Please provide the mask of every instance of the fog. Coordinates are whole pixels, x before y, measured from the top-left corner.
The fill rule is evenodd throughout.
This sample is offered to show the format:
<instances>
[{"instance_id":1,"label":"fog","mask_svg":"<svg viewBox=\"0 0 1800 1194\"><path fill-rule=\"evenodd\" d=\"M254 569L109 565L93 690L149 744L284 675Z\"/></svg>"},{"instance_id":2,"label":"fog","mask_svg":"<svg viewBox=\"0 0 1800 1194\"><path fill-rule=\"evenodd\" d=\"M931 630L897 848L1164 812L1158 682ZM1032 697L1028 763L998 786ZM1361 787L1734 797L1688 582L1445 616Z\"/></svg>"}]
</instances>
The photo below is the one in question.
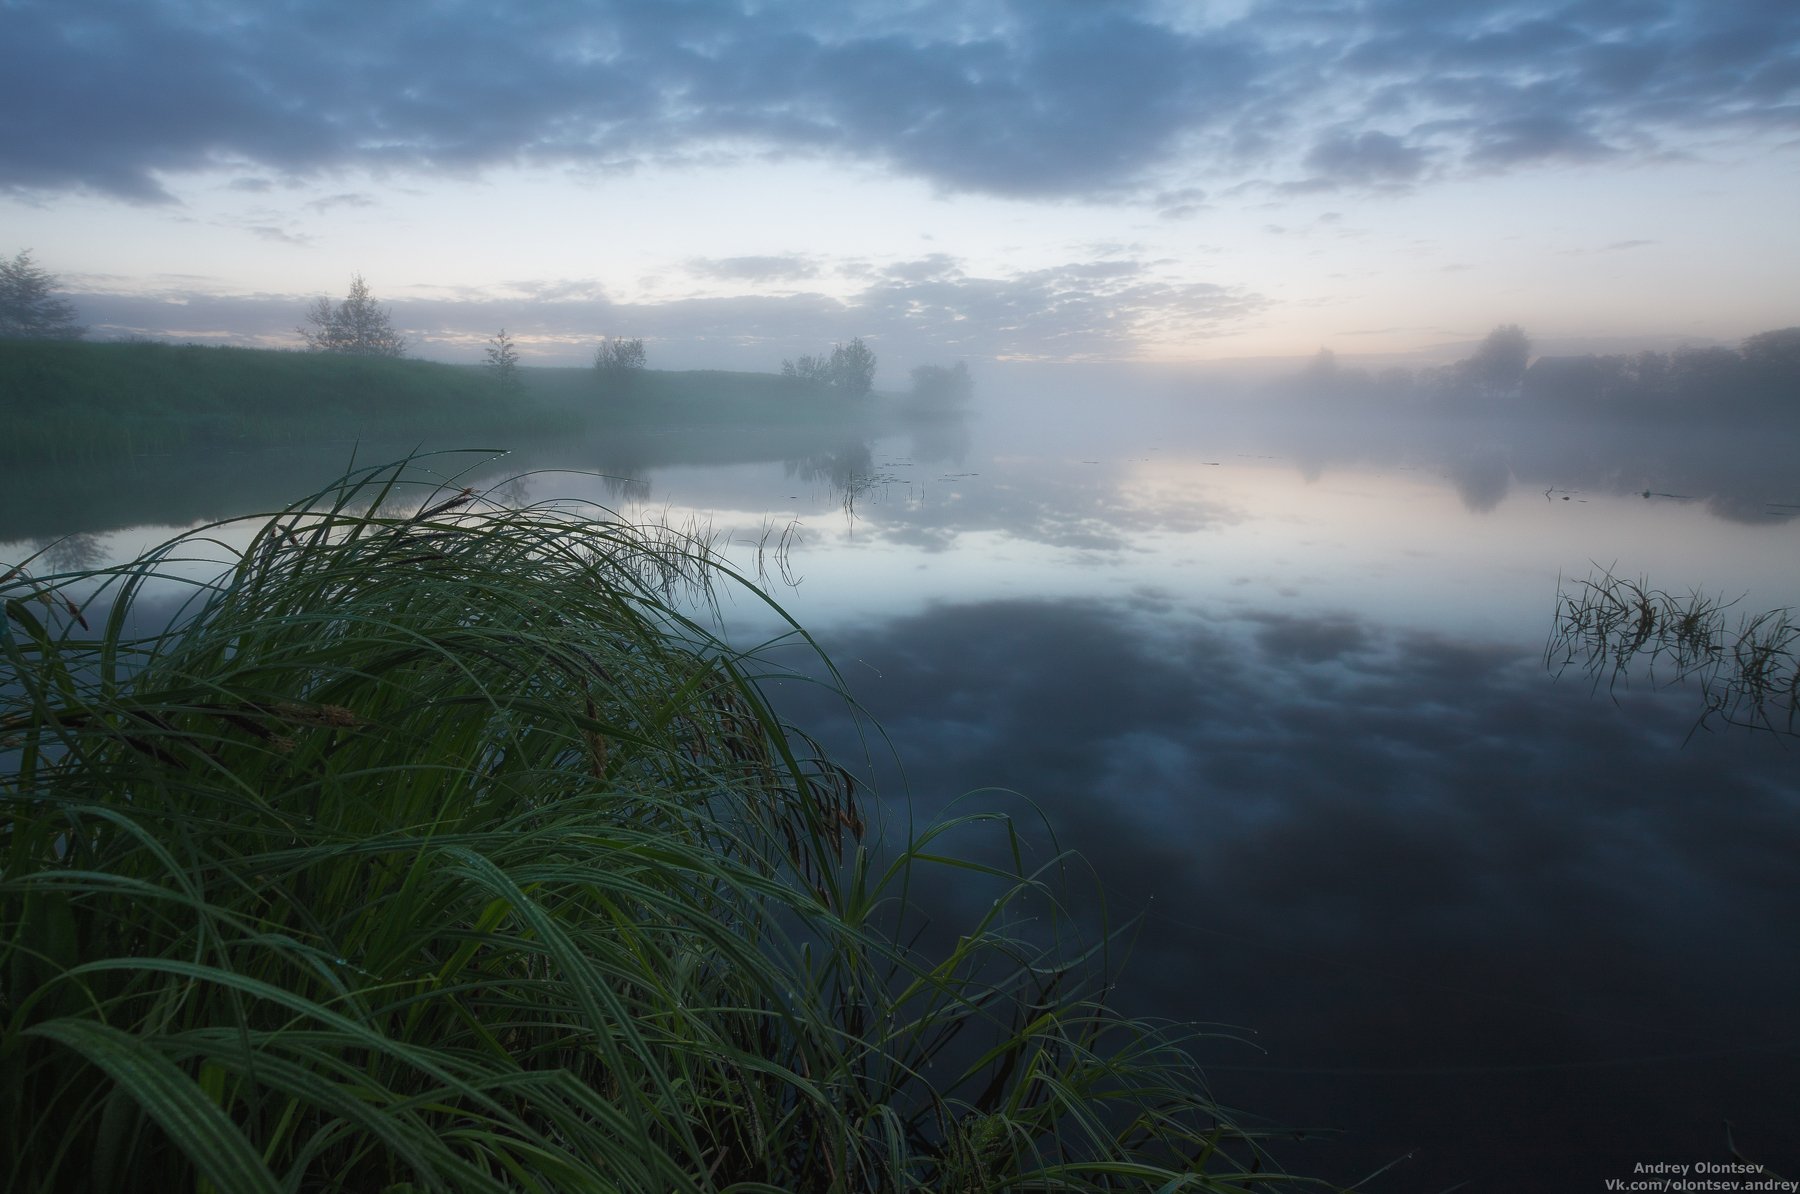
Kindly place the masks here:
<instances>
[{"instance_id":1,"label":"fog","mask_svg":"<svg viewBox=\"0 0 1800 1194\"><path fill-rule=\"evenodd\" d=\"M1793 1004L1800 831L1793 610L1800 607L1800 229L1793 212L1800 6L1771 3L1146 3L429 5L0 3L0 82L25 118L0 135L0 569L20 583L112 565L204 525L217 557L176 565L189 578L221 568L264 516L378 461L475 503L573 502L681 532L766 593L692 608L738 644L765 645L780 712L859 774L886 840L960 810L1007 810L1034 864L1078 851L1067 908L1117 967L1120 1010L1218 1026L1203 1055L1211 1088L1289 1169L1372 1190L1595 1188L1655 1165L1744 1158L1800 1174ZM993 896L976 882L927 892L937 942ZM148 631L184 597L154 585L138 615ZM958 846L994 858L1006 839L967 834ZM797 622L835 665L792 647ZM331 323L348 282L356 316Z\"/></svg>"},{"instance_id":2,"label":"fog","mask_svg":"<svg viewBox=\"0 0 1800 1194\"><path fill-rule=\"evenodd\" d=\"M1056 845L1081 851L1089 872L1072 906L1092 934L1133 921L1117 1005L1132 1012L1231 1025L1205 1056L1216 1098L1295 1139L1276 1155L1291 1168L1347 1181L1396 1162L1390 1188L1521 1188L1550 1170L1600 1180L1636 1158L1727 1158L1726 1119L1739 1148L1774 1166L1794 1164L1791 926L1800 895L1783 862L1800 846L1800 798L1784 733L1709 722L1704 691L1639 668L1604 684L1546 666L1559 590L1609 569L1674 592L1703 591L1753 612L1800 603L1799 430L1750 389L1690 413L1673 396L1628 416L1595 400L1559 407L1524 390L1470 395L1442 376L1394 391L1153 368L984 364L963 401L879 391L831 418L758 423L727 403L713 419L612 424L423 462L451 486L472 485L510 503L575 497L698 533L814 632L872 725L817 685L775 686L781 710L869 781L886 832L976 805L1012 810L1040 858ZM357 461L469 445L440 437L410 443L196 448L96 467L30 462L0 472L0 551L42 573L122 558L197 522L278 507ZM754 643L781 629L753 602L722 608L728 632ZM930 896L946 926L984 894L947 888ZM786 542L778 569L757 553Z\"/></svg>"}]
</instances>

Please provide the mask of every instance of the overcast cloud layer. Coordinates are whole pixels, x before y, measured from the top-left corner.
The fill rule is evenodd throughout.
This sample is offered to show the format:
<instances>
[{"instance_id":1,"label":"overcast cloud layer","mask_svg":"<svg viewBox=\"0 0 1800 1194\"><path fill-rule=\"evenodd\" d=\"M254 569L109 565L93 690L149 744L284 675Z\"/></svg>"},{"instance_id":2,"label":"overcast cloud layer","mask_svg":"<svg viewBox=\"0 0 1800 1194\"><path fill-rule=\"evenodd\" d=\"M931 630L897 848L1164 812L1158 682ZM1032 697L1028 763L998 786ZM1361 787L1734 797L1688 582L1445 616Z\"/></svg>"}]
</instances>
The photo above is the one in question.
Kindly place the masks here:
<instances>
[{"instance_id":1,"label":"overcast cloud layer","mask_svg":"<svg viewBox=\"0 0 1800 1194\"><path fill-rule=\"evenodd\" d=\"M1561 337L1724 343L1793 321L1793 275L1769 267L1800 247L1788 209L1800 162L1800 5L1790 0L1116 0L532 0L306 0L0 0L0 254L34 249L99 339L133 335L290 347L304 305L364 274L420 356L470 361L499 326L511 330L532 364L582 364L599 335L644 336L656 366L758 368L859 335L876 346L888 385L922 360L1181 361L1333 350L1437 359L1503 323L1522 323L1543 346Z\"/></svg>"},{"instance_id":2,"label":"overcast cloud layer","mask_svg":"<svg viewBox=\"0 0 1800 1194\"><path fill-rule=\"evenodd\" d=\"M1235 19L1203 23L1212 6L1124 3L760 4L722 0L434 4L234 3L229 0L5 0L0 18L0 188L50 193L74 188L150 202L170 199L158 174L222 166L301 177L353 166L464 172L520 163L563 163L600 168L722 155L803 154L875 164L956 191L1048 198L1156 196L1247 183L1290 189L1420 186L1435 179L1556 159L1662 156L1715 136L1800 134L1800 7L1789 0L1577 0L1573 3L1380 0L1338 4L1252 3Z\"/></svg>"}]
</instances>

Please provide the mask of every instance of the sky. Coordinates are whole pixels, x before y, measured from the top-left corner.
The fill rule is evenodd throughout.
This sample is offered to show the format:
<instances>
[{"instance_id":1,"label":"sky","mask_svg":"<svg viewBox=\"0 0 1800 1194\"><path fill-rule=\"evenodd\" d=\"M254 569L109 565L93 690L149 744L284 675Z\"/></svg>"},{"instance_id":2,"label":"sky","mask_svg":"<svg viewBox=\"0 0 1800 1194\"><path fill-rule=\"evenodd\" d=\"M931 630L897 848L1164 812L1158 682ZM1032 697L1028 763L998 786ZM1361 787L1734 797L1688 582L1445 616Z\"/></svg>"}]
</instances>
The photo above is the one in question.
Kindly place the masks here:
<instances>
[{"instance_id":1,"label":"sky","mask_svg":"<svg viewBox=\"0 0 1800 1194\"><path fill-rule=\"evenodd\" d=\"M643 337L652 367L775 369L782 358L862 335L883 359L883 385L912 363L985 360L1197 362L1311 353L1405 357L1471 343L1500 323L1521 323L1541 346L1726 342L1800 321L1800 5L1791 0L1217 0L827 0L0 0L0 255L29 249L75 302L92 333L292 348L308 302L341 297L360 273L420 357L471 362L504 326L529 364L586 364L601 336Z\"/></svg>"}]
</instances>

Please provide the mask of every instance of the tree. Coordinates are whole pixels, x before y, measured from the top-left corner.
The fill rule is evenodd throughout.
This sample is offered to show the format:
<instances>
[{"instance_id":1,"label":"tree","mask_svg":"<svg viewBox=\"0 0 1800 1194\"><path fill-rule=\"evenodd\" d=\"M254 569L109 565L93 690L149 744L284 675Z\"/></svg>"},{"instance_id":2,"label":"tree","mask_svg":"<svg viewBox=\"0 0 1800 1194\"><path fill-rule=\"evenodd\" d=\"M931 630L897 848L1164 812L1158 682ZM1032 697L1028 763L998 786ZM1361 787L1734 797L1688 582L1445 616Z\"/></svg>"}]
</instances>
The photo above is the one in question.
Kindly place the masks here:
<instances>
[{"instance_id":1,"label":"tree","mask_svg":"<svg viewBox=\"0 0 1800 1194\"><path fill-rule=\"evenodd\" d=\"M1755 368L1800 375L1800 326L1760 332L1747 338L1741 343L1739 351L1745 362Z\"/></svg>"},{"instance_id":2,"label":"tree","mask_svg":"<svg viewBox=\"0 0 1800 1194\"><path fill-rule=\"evenodd\" d=\"M1529 399L1565 409L1584 407L1603 408L1635 396L1634 382L1630 371L1631 359L1621 355L1591 355L1538 358L1525 372L1520 392Z\"/></svg>"},{"instance_id":3,"label":"tree","mask_svg":"<svg viewBox=\"0 0 1800 1194\"><path fill-rule=\"evenodd\" d=\"M1671 355L1669 365L1670 386L1678 400L1699 405L1715 405L1736 395L1744 386L1745 362L1738 352L1722 346L1688 347L1676 348Z\"/></svg>"},{"instance_id":4,"label":"tree","mask_svg":"<svg viewBox=\"0 0 1800 1194\"><path fill-rule=\"evenodd\" d=\"M518 392L521 385L519 374L519 357L513 342L503 327L496 336L491 338L485 351L488 367L502 394L510 396Z\"/></svg>"},{"instance_id":5,"label":"tree","mask_svg":"<svg viewBox=\"0 0 1800 1194\"><path fill-rule=\"evenodd\" d=\"M848 345L835 345L829 357L805 355L782 363L782 376L809 390L832 390L851 397L860 397L867 394L871 388L876 365L876 356L861 339L857 337Z\"/></svg>"},{"instance_id":6,"label":"tree","mask_svg":"<svg viewBox=\"0 0 1800 1194\"><path fill-rule=\"evenodd\" d=\"M1346 377L1346 371L1342 369L1332 349L1320 347L1292 383L1292 391L1298 396L1304 398L1337 397Z\"/></svg>"},{"instance_id":7,"label":"tree","mask_svg":"<svg viewBox=\"0 0 1800 1194\"><path fill-rule=\"evenodd\" d=\"M1800 395L1800 327L1789 327L1751 335L1741 343L1739 353L1743 361L1748 385L1756 397L1791 402Z\"/></svg>"},{"instance_id":8,"label":"tree","mask_svg":"<svg viewBox=\"0 0 1800 1194\"><path fill-rule=\"evenodd\" d=\"M10 262L0 258L0 338L70 340L80 339L87 330L75 323L76 310L68 301L53 297L52 292L60 284L54 276L32 263L30 250L21 250Z\"/></svg>"},{"instance_id":9,"label":"tree","mask_svg":"<svg viewBox=\"0 0 1800 1194\"><path fill-rule=\"evenodd\" d=\"M1500 325L1491 331L1473 356L1458 363L1457 370L1470 389L1480 396L1517 394L1530 360L1530 340L1518 325Z\"/></svg>"},{"instance_id":10,"label":"tree","mask_svg":"<svg viewBox=\"0 0 1800 1194\"><path fill-rule=\"evenodd\" d=\"M639 338L629 339L603 339L595 354L595 367L603 377L620 382L629 381L632 377L645 369L646 355L643 339Z\"/></svg>"},{"instance_id":11,"label":"tree","mask_svg":"<svg viewBox=\"0 0 1800 1194\"><path fill-rule=\"evenodd\" d=\"M948 406L966 401L972 394L972 381L965 363L959 360L954 366L924 365L916 367L911 371L912 388L911 397L914 406L922 408Z\"/></svg>"},{"instance_id":12,"label":"tree","mask_svg":"<svg viewBox=\"0 0 1800 1194\"><path fill-rule=\"evenodd\" d=\"M318 299L307 309L306 320L308 325L295 329L306 341L309 350L362 356L399 357L404 355L406 342L392 327L391 310L380 307L371 296L362 275L354 276L347 298L335 307L325 298Z\"/></svg>"},{"instance_id":13,"label":"tree","mask_svg":"<svg viewBox=\"0 0 1800 1194\"><path fill-rule=\"evenodd\" d=\"M877 358L860 337L852 340L849 345L834 346L829 363L830 384L834 390L853 398L862 397L871 391Z\"/></svg>"},{"instance_id":14,"label":"tree","mask_svg":"<svg viewBox=\"0 0 1800 1194\"><path fill-rule=\"evenodd\" d=\"M832 377L830 362L823 356L802 355L796 359L783 359L781 375L805 389L819 391L829 388Z\"/></svg>"}]
</instances>

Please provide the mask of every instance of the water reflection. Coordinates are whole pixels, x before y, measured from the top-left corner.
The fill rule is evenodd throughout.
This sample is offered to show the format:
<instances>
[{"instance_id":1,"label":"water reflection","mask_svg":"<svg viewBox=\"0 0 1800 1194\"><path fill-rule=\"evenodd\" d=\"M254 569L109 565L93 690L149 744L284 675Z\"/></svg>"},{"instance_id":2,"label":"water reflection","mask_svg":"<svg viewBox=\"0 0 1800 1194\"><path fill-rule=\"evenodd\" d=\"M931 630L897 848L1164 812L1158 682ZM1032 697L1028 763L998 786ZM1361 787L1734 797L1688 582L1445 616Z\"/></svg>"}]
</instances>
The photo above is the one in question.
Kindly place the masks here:
<instances>
[{"instance_id":1,"label":"water reflection","mask_svg":"<svg viewBox=\"0 0 1800 1194\"><path fill-rule=\"evenodd\" d=\"M1344 1130L1331 1144L1302 1144L1293 1165L1351 1180L1409 1152L1414 1158L1372 1189L1594 1187L1639 1161L1724 1159L1724 1121L1758 1160L1800 1171L1789 1110L1800 1103L1792 1028L1800 807L1792 756L1773 735L1696 734L1688 695L1632 687L1611 701L1544 675L1542 650L1559 578L1602 568L1738 595L1757 610L1800 603L1793 443L1631 432L1541 435L1473 421L1411 430L1344 424L1274 430L1170 409L1154 414L1038 405L1032 424L945 420L849 439L832 427L630 434L588 444L536 445L488 466L474 484L533 468L589 470L530 479L514 498L574 497L701 521L752 576L755 553L791 530L782 603L819 636L896 748L864 765L890 791L910 790L922 817L974 788L1010 787L1040 807L1057 839L1089 854L1118 914L1149 908L1120 997L1132 1010L1241 1025L1251 1045L1218 1044L1214 1093L1286 1125ZM298 454L135 467L114 478L7 477L1 540L97 531L133 516L181 521L282 504L339 470L340 460ZM865 741L842 707L804 685L779 696L794 718L855 759ZM735 632L757 635L756 609L727 608Z\"/></svg>"},{"instance_id":2,"label":"water reflection","mask_svg":"<svg viewBox=\"0 0 1800 1194\"><path fill-rule=\"evenodd\" d=\"M98 568L106 561L106 551L102 535L92 532L80 532L53 539L36 539L28 544L29 554L35 557L39 569L49 572L65 572Z\"/></svg>"},{"instance_id":3,"label":"water reflection","mask_svg":"<svg viewBox=\"0 0 1800 1194\"><path fill-rule=\"evenodd\" d=\"M1471 513L1492 510L1516 488L1614 496L1678 493L1700 502L1717 518L1763 525L1785 520L1800 510L1800 482L1789 463L1800 449L1800 432L1791 425L1769 424L1750 437L1735 426L1659 425L1652 422L1562 421L1524 417L1466 417L1419 421L1370 413L1356 418L1323 413L1306 421L1271 422L1243 412L1222 413L1199 408L1185 414L1184 432L1226 438L1272 456L1292 460L1308 482L1341 468L1417 468L1450 477Z\"/></svg>"},{"instance_id":4,"label":"water reflection","mask_svg":"<svg viewBox=\"0 0 1800 1194\"><path fill-rule=\"evenodd\" d=\"M1713 722L1800 736L1800 629L1790 609L1730 612L1735 602L1718 600L1696 590L1680 597L1606 572L1559 591L1557 612L1546 650L1546 665L1557 674L1575 664L1592 679L1594 688L1616 693L1635 669L1652 684L1680 684L1691 679L1697 683L1701 710L1696 728L1708 728Z\"/></svg>"},{"instance_id":5,"label":"water reflection","mask_svg":"<svg viewBox=\"0 0 1800 1194\"><path fill-rule=\"evenodd\" d=\"M1800 835L1791 758L1764 740L1712 738L1683 747L1688 710L1645 693L1597 703L1579 688L1546 686L1534 654L1382 626L1354 615L1151 618L1094 600L955 603L828 638L832 653L870 665L849 670L856 695L888 729L916 801L928 808L976 778L1029 794L1064 844L1080 849L1106 878L1115 908L1150 908L1121 997L1135 1009L1251 1027L1255 1048L1220 1044L1213 1063L1215 1094L1294 1126L1337 1126L1348 1135L1306 1160L1347 1180L1409 1152L1415 1156L1390 1188L1539 1189L1544 1172L1598 1183L1619 1156L1724 1158L1723 1120L1766 1152L1793 1148L1786 1113L1800 1098L1791 997L1800 969L1789 926L1798 900L1791 865ZM851 726L815 695L792 693L794 711L851 743Z\"/></svg>"}]
</instances>

